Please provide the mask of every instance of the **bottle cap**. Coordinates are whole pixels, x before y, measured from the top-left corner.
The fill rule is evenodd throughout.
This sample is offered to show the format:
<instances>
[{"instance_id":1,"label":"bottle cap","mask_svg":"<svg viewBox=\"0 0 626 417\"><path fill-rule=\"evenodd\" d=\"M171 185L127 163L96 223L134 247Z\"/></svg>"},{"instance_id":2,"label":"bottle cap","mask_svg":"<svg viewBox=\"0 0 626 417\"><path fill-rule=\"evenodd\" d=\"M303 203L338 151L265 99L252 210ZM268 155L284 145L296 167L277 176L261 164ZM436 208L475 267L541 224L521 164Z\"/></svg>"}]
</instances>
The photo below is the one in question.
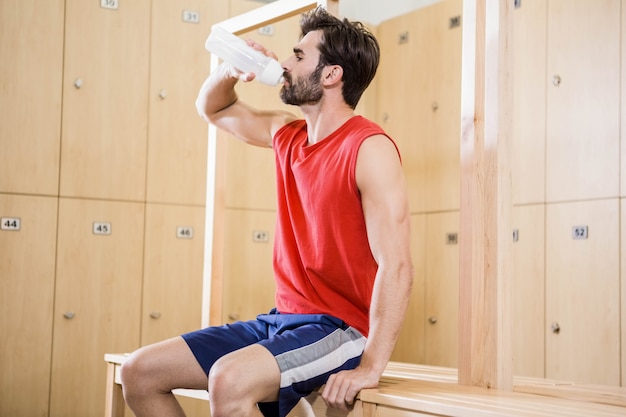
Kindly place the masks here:
<instances>
[{"instance_id":1,"label":"bottle cap","mask_svg":"<svg viewBox=\"0 0 626 417\"><path fill-rule=\"evenodd\" d=\"M283 75L284 71L282 67L278 61L271 59L261 73L256 75L256 79L261 82L268 85L274 86L279 84L283 82Z\"/></svg>"}]
</instances>

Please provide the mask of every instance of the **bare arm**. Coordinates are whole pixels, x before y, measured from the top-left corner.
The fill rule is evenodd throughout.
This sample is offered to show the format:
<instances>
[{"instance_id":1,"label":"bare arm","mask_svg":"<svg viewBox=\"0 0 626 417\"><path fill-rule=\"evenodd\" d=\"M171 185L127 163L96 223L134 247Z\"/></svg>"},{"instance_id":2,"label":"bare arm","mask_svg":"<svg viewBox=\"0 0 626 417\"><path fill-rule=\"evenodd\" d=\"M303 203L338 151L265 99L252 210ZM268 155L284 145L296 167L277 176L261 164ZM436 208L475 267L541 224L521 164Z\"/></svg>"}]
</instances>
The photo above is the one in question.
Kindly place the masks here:
<instances>
[{"instance_id":1,"label":"bare arm","mask_svg":"<svg viewBox=\"0 0 626 417\"><path fill-rule=\"evenodd\" d=\"M196 100L196 109L205 120L234 135L245 142L258 146L271 147L273 136L278 129L285 124L296 119L295 115L282 111L262 111L251 107L239 100L235 90L235 86L239 80L250 81L254 78L254 74L244 74L234 69L229 64L221 64L206 80L203 84Z\"/></svg>"},{"instance_id":2,"label":"bare arm","mask_svg":"<svg viewBox=\"0 0 626 417\"><path fill-rule=\"evenodd\" d=\"M353 370L340 372L330 377L322 395L328 405L343 409L353 403L355 397L361 389L376 387L393 350L401 328L409 301L413 277L413 272L410 254L410 216L405 181L396 149L386 137L374 136L366 140L359 151L356 171L357 183L362 196L362 202L371 250L378 264L378 268L370 308L370 329L367 343L359 366Z\"/></svg>"}]
</instances>

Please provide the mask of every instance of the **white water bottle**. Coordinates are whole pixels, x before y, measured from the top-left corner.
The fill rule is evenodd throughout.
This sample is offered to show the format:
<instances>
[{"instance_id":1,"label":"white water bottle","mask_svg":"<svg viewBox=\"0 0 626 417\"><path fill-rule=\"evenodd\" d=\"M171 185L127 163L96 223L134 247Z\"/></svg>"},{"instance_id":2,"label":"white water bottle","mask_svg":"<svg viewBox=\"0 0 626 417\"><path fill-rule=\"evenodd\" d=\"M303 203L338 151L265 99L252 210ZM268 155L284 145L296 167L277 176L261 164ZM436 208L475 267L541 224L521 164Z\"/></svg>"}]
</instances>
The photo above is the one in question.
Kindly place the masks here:
<instances>
[{"instance_id":1,"label":"white water bottle","mask_svg":"<svg viewBox=\"0 0 626 417\"><path fill-rule=\"evenodd\" d=\"M265 84L275 86L283 81L283 69L279 62L271 58L249 46L245 41L226 30L218 26L213 26L212 30L205 44L206 49L230 64L237 69L245 73L254 73L256 79Z\"/></svg>"}]
</instances>

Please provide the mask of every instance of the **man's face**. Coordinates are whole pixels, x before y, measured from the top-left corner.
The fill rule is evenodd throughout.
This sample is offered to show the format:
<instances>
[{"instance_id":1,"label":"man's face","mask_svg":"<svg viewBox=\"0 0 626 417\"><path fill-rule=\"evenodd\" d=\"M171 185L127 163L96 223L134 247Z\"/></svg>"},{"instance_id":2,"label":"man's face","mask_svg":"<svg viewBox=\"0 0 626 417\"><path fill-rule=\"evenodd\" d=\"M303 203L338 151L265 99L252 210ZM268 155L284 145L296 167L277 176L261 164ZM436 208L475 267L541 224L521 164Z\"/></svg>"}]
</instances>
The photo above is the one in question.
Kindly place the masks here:
<instances>
[{"instance_id":1,"label":"man's face","mask_svg":"<svg viewBox=\"0 0 626 417\"><path fill-rule=\"evenodd\" d=\"M304 36L300 42L293 48L294 54L282 64L285 69L285 82L280 92L280 97L284 103L298 106L317 103L322 99L323 93L323 88L321 82L321 76L324 66L319 64L319 59L320 55L317 46L320 40L321 31L313 31Z\"/></svg>"}]
</instances>

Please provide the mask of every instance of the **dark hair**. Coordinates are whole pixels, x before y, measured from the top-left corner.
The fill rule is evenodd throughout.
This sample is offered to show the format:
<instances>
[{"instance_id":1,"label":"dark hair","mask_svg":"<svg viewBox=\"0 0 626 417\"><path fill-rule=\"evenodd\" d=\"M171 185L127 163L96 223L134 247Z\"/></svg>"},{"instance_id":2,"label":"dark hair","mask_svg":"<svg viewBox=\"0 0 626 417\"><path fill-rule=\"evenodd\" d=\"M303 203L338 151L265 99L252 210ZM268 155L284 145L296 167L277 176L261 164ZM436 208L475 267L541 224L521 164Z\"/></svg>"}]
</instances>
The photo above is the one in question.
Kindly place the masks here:
<instances>
[{"instance_id":1,"label":"dark hair","mask_svg":"<svg viewBox=\"0 0 626 417\"><path fill-rule=\"evenodd\" d=\"M318 48L320 52L320 65L340 65L343 70L343 85L342 94L345 101L354 110L364 91L369 85L374 77L379 63L380 55L380 47L374 35L360 22L351 22L345 18L342 20L329 14L324 8L319 7L303 15L300 24L302 38L311 31L322 30L322 35Z\"/></svg>"}]
</instances>

